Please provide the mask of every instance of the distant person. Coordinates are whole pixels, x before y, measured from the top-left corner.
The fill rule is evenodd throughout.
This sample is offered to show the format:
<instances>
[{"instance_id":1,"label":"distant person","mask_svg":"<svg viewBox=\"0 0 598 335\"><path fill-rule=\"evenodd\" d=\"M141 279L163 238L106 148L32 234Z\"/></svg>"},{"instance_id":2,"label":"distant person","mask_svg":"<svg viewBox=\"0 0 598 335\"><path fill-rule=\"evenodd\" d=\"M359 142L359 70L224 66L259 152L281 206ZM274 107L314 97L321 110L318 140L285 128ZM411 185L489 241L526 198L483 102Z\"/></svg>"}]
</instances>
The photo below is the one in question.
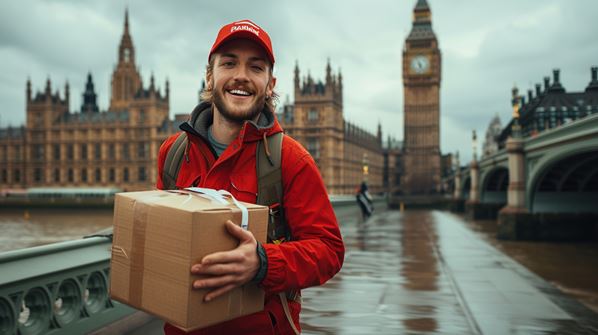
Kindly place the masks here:
<instances>
[{"instance_id":1,"label":"distant person","mask_svg":"<svg viewBox=\"0 0 598 335\"><path fill-rule=\"evenodd\" d=\"M373 214L374 208L372 198L368 190L367 184L364 180L358 188L356 194L356 199L359 206L361 210L362 216L362 222L365 222Z\"/></svg>"},{"instance_id":2,"label":"distant person","mask_svg":"<svg viewBox=\"0 0 598 335\"><path fill-rule=\"evenodd\" d=\"M191 332L195 334L291 334L300 329L301 289L324 284L339 271L343 263L345 250L338 224L321 176L313 159L300 143L285 135L274 114L276 94L274 90L276 79L273 75L274 57L270 38L264 30L248 19L227 24L221 28L209 53L202 101L192 112L189 120L180 126L183 131L170 137L162 144L159 155L157 188L161 189L184 188L193 186L227 190L241 201L255 203L261 195L273 193L258 191L257 163L274 165L276 152L280 154L280 177L275 184L281 187L280 202L270 206L276 228L268 237L269 244L258 243L252 233L244 230L229 221L227 227L229 233L241 242L235 250L208 255L190 269L198 278L193 284L193 288L209 290L204 299L208 302L235 288L248 283L256 283L265 290L265 310ZM171 152L185 152L180 161L165 163ZM166 334L184 334L181 330L167 323L164 329ZM162 175L174 164L181 164L177 175ZM269 163L255 158L258 147L266 153ZM186 145L176 146L180 137Z\"/></svg>"}]
</instances>

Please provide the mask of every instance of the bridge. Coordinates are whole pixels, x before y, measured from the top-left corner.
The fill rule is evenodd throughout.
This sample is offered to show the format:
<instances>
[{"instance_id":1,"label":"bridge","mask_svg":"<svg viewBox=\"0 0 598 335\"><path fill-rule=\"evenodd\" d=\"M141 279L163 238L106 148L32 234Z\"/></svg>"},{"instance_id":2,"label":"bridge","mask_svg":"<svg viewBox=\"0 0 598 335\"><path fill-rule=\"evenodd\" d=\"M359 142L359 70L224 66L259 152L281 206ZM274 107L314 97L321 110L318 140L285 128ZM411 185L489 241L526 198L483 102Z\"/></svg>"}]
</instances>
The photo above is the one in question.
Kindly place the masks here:
<instances>
[{"instance_id":1,"label":"bridge","mask_svg":"<svg viewBox=\"0 0 598 335\"><path fill-rule=\"evenodd\" d=\"M479 236L459 216L439 211L384 211L384 199L379 199L374 216L365 224L359 224L358 208L353 200L333 200L333 206L340 223L346 249L344 266L340 273L323 286L303 290L302 328L304 334L341 334L370 333L391 334L431 332L441 334L502 334L534 331L550 333L595 333L598 329L596 313L559 290L495 248ZM0 334L21 335L56 334L137 334L150 335L162 333L162 320L109 299L110 253L111 239L105 236L109 230L87 238L0 254Z\"/></svg>"},{"instance_id":2,"label":"bridge","mask_svg":"<svg viewBox=\"0 0 598 335\"><path fill-rule=\"evenodd\" d=\"M498 218L501 227L499 237L510 239L573 239L598 237L598 153L598 114L594 113L532 136L512 136L506 143L506 147L478 161L475 156L468 167L459 169L446 181L453 192L454 206L456 210L465 210L469 216L475 219Z\"/></svg>"},{"instance_id":3,"label":"bridge","mask_svg":"<svg viewBox=\"0 0 598 335\"><path fill-rule=\"evenodd\" d=\"M7 252L0 254L0 334L30 335L45 334L56 335L69 334L115 334L135 332L157 319L120 303L109 299L109 286L111 247L111 228L83 239L63 242ZM354 220L361 216L354 197L336 197L331 200L336 214ZM375 206L380 209L385 208L386 198L375 198Z\"/></svg>"}]
</instances>

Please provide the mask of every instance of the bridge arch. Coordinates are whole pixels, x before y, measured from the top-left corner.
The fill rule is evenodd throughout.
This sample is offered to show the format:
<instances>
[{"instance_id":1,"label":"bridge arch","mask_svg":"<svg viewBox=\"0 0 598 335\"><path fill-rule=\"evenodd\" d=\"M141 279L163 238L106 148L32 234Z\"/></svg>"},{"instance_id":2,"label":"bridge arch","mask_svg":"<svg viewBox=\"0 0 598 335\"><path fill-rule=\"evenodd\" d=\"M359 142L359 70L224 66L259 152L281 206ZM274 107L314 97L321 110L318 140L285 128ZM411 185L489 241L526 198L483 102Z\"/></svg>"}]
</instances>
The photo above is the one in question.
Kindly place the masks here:
<instances>
[{"instance_id":1,"label":"bridge arch","mask_svg":"<svg viewBox=\"0 0 598 335\"><path fill-rule=\"evenodd\" d=\"M585 145L579 143L567 145L547 154L538 161L530 172L526 189L528 190L526 198L530 212L576 212L580 213L587 212L598 213L598 145L591 141Z\"/></svg>"},{"instance_id":2,"label":"bridge arch","mask_svg":"<svg viewBox=\"0 0 598 335\"><path fill-rule=\"evenodd\" d=\"M480 200L482 203L486 203L507 204L507 193L509 181L509 171L507 166L500 165L493 167L481 176Z\"/></svg>"}]
</instances>

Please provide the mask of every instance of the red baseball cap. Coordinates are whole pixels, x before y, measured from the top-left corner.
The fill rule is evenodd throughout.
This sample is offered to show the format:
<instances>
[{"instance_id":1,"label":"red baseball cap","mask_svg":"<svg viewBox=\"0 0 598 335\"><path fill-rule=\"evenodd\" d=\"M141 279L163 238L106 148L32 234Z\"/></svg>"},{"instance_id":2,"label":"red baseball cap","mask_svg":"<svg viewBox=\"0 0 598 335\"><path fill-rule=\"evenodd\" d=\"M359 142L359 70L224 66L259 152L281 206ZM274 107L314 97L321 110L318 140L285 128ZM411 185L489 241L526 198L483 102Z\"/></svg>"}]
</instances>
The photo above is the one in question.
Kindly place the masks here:
<instances>
[{"instance_id":1,"label":"red baseball cap","mask_svg":"<svg viewBox=\"0 0 598 335\"><path fill-rule=\"evenodd\" d=\"M249 20L241 20L226 25L221 28L208 56L208 61L213 53L225 42L234 39L246 38L254 41L264 48L269 59L273 65L275 61L270 38L266 31L261 28L256 24Z\"/></svg>"}]
</instances>

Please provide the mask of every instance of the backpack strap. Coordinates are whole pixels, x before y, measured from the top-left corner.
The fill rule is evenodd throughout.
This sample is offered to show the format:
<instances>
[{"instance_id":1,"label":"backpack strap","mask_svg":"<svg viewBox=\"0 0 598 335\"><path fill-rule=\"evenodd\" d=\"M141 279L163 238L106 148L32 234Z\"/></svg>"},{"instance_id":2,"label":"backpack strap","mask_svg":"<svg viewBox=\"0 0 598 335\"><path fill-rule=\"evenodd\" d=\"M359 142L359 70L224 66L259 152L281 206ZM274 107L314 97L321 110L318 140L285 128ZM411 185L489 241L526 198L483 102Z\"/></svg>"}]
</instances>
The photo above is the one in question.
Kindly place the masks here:
<instances>
[{"instance_id":1,"label":"backpack strap","mask_svg":"<svg viewBox=\"0 0 598 335\"><path fill-rule=\"evenodd\" d=\"M176 189L176 182L182 162L184 153L188 143L188 138L187 133L183 131L176 139L173 143L168 152L164 162L163 169L162 180L165 191L166 190Z\"/></svg>"},{"instance_id":2,"label":"backpack strap","mask_svg":"<svg viewBox=\"0 0 598 335\"><path fill-rule=\"evenodd\" d=\"M256 151L256 171L258 179L258 185L257 204L268 206L270 210L268 225L268 242L277 244L291 240L290 230L287 224L284 216L281 162L281 156L282 142L284 134L281 132L265 138L259 142ZM301 298L298 291L293 290L286 292L280 292L279 296L286 318L295 334L300 334L293 321L288 304L288 299L301 303Z\"/></svg>"},{"instance_id":3,"label":"backpack strap","mask_svg":"<svg viewBox=\"0 0 598 335\"><path fill-rule=\"evenodd\" d=\"M258 182L257 203L258 204L270 207L270 218L268 224L268 242L281 241L290 239L290 232L285 222L283 207L283 195L281 165L281 158L282 140L284 135L281 131L257 143L256 156L256 170ZM264 148L268 145L268 149Z\"/></svg>"}]
</instances>

